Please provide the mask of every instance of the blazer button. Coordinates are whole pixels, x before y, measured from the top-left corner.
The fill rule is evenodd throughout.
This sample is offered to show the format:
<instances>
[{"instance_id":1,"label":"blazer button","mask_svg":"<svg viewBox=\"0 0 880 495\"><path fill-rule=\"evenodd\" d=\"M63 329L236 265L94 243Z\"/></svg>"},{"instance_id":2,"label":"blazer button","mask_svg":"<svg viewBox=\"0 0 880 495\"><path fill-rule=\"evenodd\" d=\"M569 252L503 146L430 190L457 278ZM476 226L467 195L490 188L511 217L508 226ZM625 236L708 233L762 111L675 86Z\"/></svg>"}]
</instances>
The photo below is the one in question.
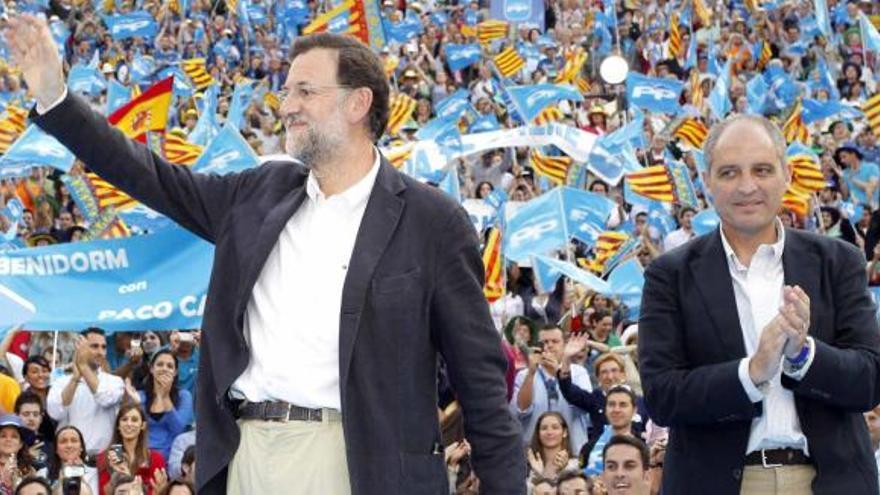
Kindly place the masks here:
<instances>
[{"instance_id":1,"label":"blazer button","mask_svg":"<svg viewBox=\"0 0 880 495\"><path fill-rule=\"evenodd\" d=\"M742 470L740 469L734 469L732 472L734 479L738 480L741 479L742 475Z\"/></svg>"}]
</instances>

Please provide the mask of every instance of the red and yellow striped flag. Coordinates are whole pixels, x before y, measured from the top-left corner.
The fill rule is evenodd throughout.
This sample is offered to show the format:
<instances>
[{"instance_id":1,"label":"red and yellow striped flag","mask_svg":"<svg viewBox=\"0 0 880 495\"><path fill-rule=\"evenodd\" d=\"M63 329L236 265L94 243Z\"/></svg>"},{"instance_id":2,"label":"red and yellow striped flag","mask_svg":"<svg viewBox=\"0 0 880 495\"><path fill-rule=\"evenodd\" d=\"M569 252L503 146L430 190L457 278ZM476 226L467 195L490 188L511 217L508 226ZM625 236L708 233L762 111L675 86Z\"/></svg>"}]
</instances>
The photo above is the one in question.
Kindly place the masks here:
<instances>
[{"instance_id":1,"label":"red and yellow striped flag","mask_svg":"<svg viewBox=\"0 0 880 495\"><path fill-rule=\"evenodd\" d=\"M487 44L494 40L506 37L508 32L508 22L499 20L491 20L483 21L476 26L477 33L477 37L480 43Z\"/></svg>"},{"instance_id":2,"label":"red and yellow striped flag","mask_svg":"<svg viewBox=\"0 0 880 495\"><path fill-rule=\"evenodd\" d=\"M551 122L556 122L560 121L564 118L564 114L558 106L554 105L548 107L541 111L537 117L535 117L534 122L537 125L545 125Z\"/></svg>"},{"instance_id":3,"label":"red and yellow striped flag","mask_svg":"<svg viewBox=\"0 0 880 495\"><path fill-rule=\"evenodd\" d=\"M802 118L802 104L799 98L793 107L789 116L783 126L782 131L787 143L798 141L804 144L808 144L810 139L809 131Z\"/></svg>"},{"instance_id":4,"label":"red and yellow striped flag","mask_svg":"<svg viewBox=\"0 0 880 495\"><path fill-rule=\"evenodd\" d=\"M873 134L879 138L880 138L880 92L877 93L865 101L862 105L862 109L868 122Z\"/></svg>"},{"instance_id":5,"label":"red and yellow striped flag","mask_svg":"<svg viewBox=\"0 0 880 495\"><path fill-rule=\"evenodd\" d=\"M588 94L591 88L588 80L583 76L579 74L575 79L574 83L580 92L584 95Z\"/></svg>"},{"instance_id":6,"label":"red and yellow striped flag","mask_svg":"<svg viewBox=\"0 0 880 495\"><path fill-rule=\"evenodd\" d=\"M108 117L108 121L123 132L127 136L131 138L139 138L149 131L164 131L166 126L173 93L173 77L169 77L152 86L140 95L115 111Z\"/></svg>"},{"instance_id":7,"label":"red and yellow striped flag","mask_svg":"<svg viewBox=\"0 0 880 495\"><path fill-rule=\"evenodd\" d=\"M162 142L162 151L165 158L172 163L189 166L194 164L203 151L204 147L190 143L183 137L175 133L166 133Z\"/></svg>"},{"instance_id":8,"label":"red and yellow striped flag","mask_svg":"<svg viewBox=\"0 0 880 495\"><path fill-rule=\"evenodd\" d=\"M203 90L216 82L206 69L206 62L204 58L192 58L194 59L183 60L181 63L181 68L187 75L197 90Z\"/></svg>"},{"instance_id":9,"label":"red and yellow striped flag","mask_svg":"<svg viewBox=\"0 0 880 495\"><path fill-rule=\"evenodd\" d=\"M670 17L668 45L669 51L672 58L680 58L682 55L683 46L681 36L679 15L673 12Z\"/></svg>"},{"instance_id":10,"label":"red and yellow striped flag","mask_svg":"<svg viewBox=\"0 0 880 495\"><path fill-rule=\"evenodd\" d=\"M6 109L6 115L5 120L12 124L19 133L24 132L27 125L28 111L15 105L9 105Z\"/></svg>"},{"instance_id":11,"label":"red and yellow striped flag","mask_svg":"<svg viewBox=\"0 0 880 495\"><path fill-rule=\"evenodd\" d=\"M757 70L762 71L770 61L772 57L772 47L769 41L765 39L762 42L762 47L761 51L757 65Z\"/></svg>"},{"instance_id":12,"label":"red and yellow striped flag","mask_svg":"<svg viewBox=\"0 0 880 495\"><path fill-rule=\"evenodd\" d=\"M702 85L700 81L698 70L693 70L689 80L689 84L691 100L691 104L698 109L701 109L704 101L704 95Z\"/></svg>"},{"instance_id":13,"label":"red and yellow striped flag","mask_svg":"<svg viewBox=\"0 0 880 495\"><path fill-rule=\"evenodd\" d=\"M546 177L553 182L560 185L565 184L569 168L572 162L572 158L567 156L550 156L544 155L534 148L533 148L530 154L530 163L535 172Z\"/></svg>"},{"instance_id":14,"label":"red and yellow striped flag","mask_svg":"<svg viewBox=\"0 0 880 495\"><path fill-rule=\"evenodd\" d=\"M694 12L699 19L703 27L709 27L711 24L711 19L712 13L707 7L703 0L693 0Z\"/></svg>"},{"instance_id":15,"label":"red and yellow striped flag","mask_svg":"<svg viewBox=\"0 0 880 495\"><path fill-rule=\"evenodd\" d=\"M701 149L708 135L708 128L700 121L694 118L687 118L682 123L675 131L673 135L683 140L693 148L697 149Z\"/></svg>"},{"instance_id":16,"label":"red and yellow striped flag","mask_svg":"<svg viewBox=\"0 0 880 495\"><path fill-rule=\"evenodd\" d=\"M507 78L517 73L525 66L525 62L512 45L501 52L493 58L494 64L503 77Z\"/></svg>"},{"instance_id":17,"label":"red and yellow striped flag","mask_svg":"<svg viewBox=\"0 0 880 495\"><path fill-rule=\"evenodd\" d=\"M467 38L473 38L477 37L477 27L465 24L460 26L460 31L462 35Z\"/></svg>"},{"instance_id":18,"label":"red and yellow striped flag","mask_svg":"<svg viewBox=\"0 0 880 495\"><path fill-rule=\"evenodd\" d=\"M573 84L577 84L577 80L581 75L581 70L587 59L587 53L584 49L579 47L568 55L565 63L563 67L559 72L554 82L557 84L566 83Z\"/></svg>"},{"instance_id":19,"label":"red and yellow striped flag","mask_svg":"<svg viewBox=\"0 0 880 495\"><path fill-rule=\"evenodd\" d=\"M16 129L15 125L6 120L0 120L0 153L5 153L20 135L22 133Z\"/></svg>"},{"instance_id":20,"label":"red and yellow striped flag","mask_svg":"<svg viewBox=\"0 0 880 495\"><path fill-rule=\"evenodd\" d=\"M801 195L795 192L790 187L785 193L782 202L782 207L794 213L801 218L805 217L809 212L809 201L808 196Z\"/></svg>"},{"instance_id":21,"label":"red and yellow striped flag","mask_svg":"<svg viewBox=\"0 0 880 495\"><path fill-rule=\"evenodd\" d=\"M822 174L820 164L811 156L805 154L803 155L793 155L787 158L786 162L792 166L792 181L789 188L794 192L804 196L808 196L825 188L827 184L825 178Z\"/></svg>"},{"instance_id":22,"label":"red and yellow striped flag","mask_svg":"<svg viewBox=\"0 0 880 495\"><path fill-rule=\"evenodd\" d=\"M402 127L411 117L417 106L417 102L412 98L404 93L399 93L390 99L389 106L389 115L387 127L387 132L391 135L397 135Z\"/></svg>"},{"instance_id":23,"label":"red and yellow striped flag","mask_svg":"<svg viewBox=\"0 0 880 495\"><path fill-rule=\"evenodd\" d=\"M395 168L400 169L410 157L415 143L409 143L404 145L394 146L384 151L385 156L388 160Z\"/></svg>"},{"instance_id":24,"label":"red and yellow striped flag","mask_svg":"<svg viewBox=\"0 0 880 495\"><path fill-rule=\"evenodd\" d=\"M96 174L90 172L86 174L86 179L92 190L98 203L99 209L103 209L111 207L118 211L125 211L135 206L138 202Z\"/></svg>"},{"instance_id":25,"label":"red and yellow striped flag","mask_svg":"<svg viewBox=\"0 0 880 495\"><path fill-rule=\"evenodd\" d=\"M485 273L484 289L484 294L487 300L491 303L502 297L504 288L503 283L503 265L501 253L501 231L497 228L490 228L487 239L483 252L483 262Z\"/></svg>"},{"instance_id":26,"label":"red and yellow striped flag","mask_svg":"<svg viewBox=\"0 0 880 495\"><path fill-rule=\"evenodd\" d=\"M675 202L675 186L667 168L663 165L657 165L655 166L647 167L639 171L630 173L626 175L626 180L630 185L632 191L643 196L663 202Z\"/></svg>"}]
</instances>

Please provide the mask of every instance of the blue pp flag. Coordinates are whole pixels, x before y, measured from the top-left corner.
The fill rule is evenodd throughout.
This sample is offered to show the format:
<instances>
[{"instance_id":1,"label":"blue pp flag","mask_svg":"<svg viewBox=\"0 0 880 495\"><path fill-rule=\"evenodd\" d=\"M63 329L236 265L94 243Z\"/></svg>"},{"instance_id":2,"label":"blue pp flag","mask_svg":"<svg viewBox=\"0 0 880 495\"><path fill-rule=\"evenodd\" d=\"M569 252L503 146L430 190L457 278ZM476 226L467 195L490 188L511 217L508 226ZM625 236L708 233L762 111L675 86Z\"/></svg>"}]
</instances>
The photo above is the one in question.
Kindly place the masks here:
<instances>
[{"instance_id":1,"label":"blue pp flag","mask_svg":"<svg viewBox=\"0 0 880 495\"><path fill-rule=\"evenodd\" d=\"M514 103L516 108L527 122L533 121L546 107L556 103L561 100L583 101L583 97L577 89L572 86L566 85L546 84L542 84L507 87L507 92Z\"/></svg>"},{"instance_id":2,"label":"blue pp flag","mask_svg":"<svg viewBox=\"0 0 880 495\"><path fill-rule=\"evenodd\" d=\"M694 233L698 236L706 234L713 231L720 224L720 219L715 210L711 208L701 211L692 218L692 226Z\"/></svg>"},{"instance_id":3,"label":"blue pp flag","mask_svg":"<svg viewBox=\"0 0 880 495\"><path fill-rule=\"evenodd\" d=\"M472 44L447 44L445 48L447 64L452 71L461 70L481 60L482 56L480 45L477 42Z\"/></svg>"},{"instance_id":4,"label":"blue pp flag","mask_svg":"<svg viewBox=\"0 0 880 495\"><path fill-rule=\"evenodd\" d=\"M42 166L51 166L65 173L69 171L75 159L74 155L64 146L53 137L45 133L37 125L30 125L25 131L10 147L0 159L0 177L7 177L7 172L13 172L16 176L23 167Z\"/></svg>"},{"instance_id":5,"label":"blue pp flag","mask_svg":"<svg viewBox=\"0 0 880 495\"><path fill-rule=\"evenodd\" d=\"M529 201L507 220L505 234L502 238L502 251L505 258L520 262L527 261L532 254L544 254L565 246L568 241L568 234L562 208L562 199L558 188Z\"/></svg>"},{"instance_id":6,"label":"blue pp flag","mask_svg":"<svg viewBox=\"0 0 880 495\"><path fill-rule=\"evenodd\" d=\"M829 17L829 11L826 0L814 0L814 7L818 28L821 33L827 40L832 35L832 29Z\"/></svg>"},{"instance_id":7,"label":"blue pp flag","mask_svg":"<svg viewBox=\"0 0 880 495\"><path fill-rule=\"evenodd\" d=\"M98 69L80 64L72 66L68 75L68 89L73 92L86 94L92 96L98 96L106 87L106 81L103 75Z\"/></svg>"},{"instance_id":8,"label":"blue pp flag","mask_svg":"<svg viewBox=\"0 0 880 495\"><path fill-rule=\"evenodd\" d=\"M200 327L208 281L213 260L213 246L182 229L174 228L154 235L78 243L68 243L30 249L24 249L0 254L0 283L34 306L37 312L28 323L28 329L37 331L74 330L96 325L111 332L149 329L162 330Z\"/></svg>"},{"instance_id":9,"label":"blue pp flag","mask_svg":"<svg viewBox=\"0 0 880 495\"><path fill-rule=\"evenodd\" d=\"M105 15L101 17L107 26L112 38L117 41L134 37L140 37L150 39L154 38L158 32L158 25L155 19L149 12L141 10L126 14L112 15Z\"/></svg>"},{"instance_id":10,"label":"blue pp flag","mask_svg":"<svg viewBox=\"0 0 880 495\"><path fill-rule=\"evenodd\" d=\"M553 291L559 278L563 275L562 271L555 265L547 262L548 257L544 256L533 256L531 264L537 288L539 293L545 293Z\"/></svg>"},{"instance_id":11,"label":"blue pp flag","mask_svg":"<svg viewBox=\"0 0 880 495\"><path fill-rule=\"evenodd\" d=\"M614 202L602 195L569 187L561 188L563 205L566 221L566 229L570 236L588 245L594 245L600 233L605 230L608 219L612 211L616 206Z\"/></svg>"},{"instance_id":12,"label":"blue pp flag","mask_svg":"<svg viewBox=\"0 0 880 495\"><path fill-rule=\"evenodd\" d=\"M148 83L156 72L158 68L154 58L151 56L136 55L132 61L130 73L130 79L132 83Z\"/></svg>"},{"instance_id":13,"label":"blue pp flag","mask_svg":"<svg viewBox=\"0 0 880 495\"><path fill-rule=\"evenodd\" d=\"M865 116L860 110L849 105L844 104L839 101L820 101L806 98L802 100L803 120L805 124L807 124L839 114L846 119L857 119Z\"/></svg>"},{"instance_id":14,"label":"blue pp flag","mask_svg":"<svg viewBox=\"0 0 880 495\"><path fill-rule=\"evenodd\" d=\"M880 32L875 28L871 22L863 12L859 10L859 26L865 46L867 49L876 53L880 52Z\"/></svg>"},{"instance_id":15,"label":"blue pp flag","mask_svg":"<svg viewBox=\"0 0 880 495\"><path fill-rule=\"evenodd\" d=\"M612 435L612 427L609 425L605 425L603 432L590 452L588 456L587 463L584 469L585 476L597 476L601 475L604 469L603 452L605 447Z\"/></svg>"},{"instance_id":16,"label":"blue pp flag","mask_svg":"<svg viewBox=\"0 0 880 495\"><path fill-rule=\"evenodd\" d=\"M475 133L492 131L500 129L500 125L496 116L494 113L490 113L482 116L472 123L469 129L469 133Z\"/></svg>"},{"instance_id":17,"label":"blue pp flag","mask_svg":"<svg viewBox=\"0 0 880 495\"><path fill-rule=\"evenodd\" d=\"M244 113L251 101L256 83L257 82L249 79L243 79L235 85L235 86L227 116L226 125L238 129L240 129L244 121Z\"/></svg>"},{"instance_id":18,"label":"blue pp flag","mask_svg":"<svg viewBox=\"0 0 880 495\"><path fill-rule=\"evenodd\" d=\"M534 258L547 267L553 268L572 280L583 285L589 289L603 294L607 294L611 293L610 285L604 280L584 270L579 268L568 262L542 255L535 255Z\"/></svg>"},{"instance_id":19,"label":"blue pp flag","mask_svg":"<svg viewBox=\"0 0 880 495\"><path fill-rule=\"evenodd\" d=\"M746 83L746 94L748 105L748 113L756 115L762 115L767 102L768 92L769 88L761 75L757 74Z\"/></svg>"},{"instance_id":20,"label":"blue pp flag","mask_svg":"<svg viewBox=\"0 0 880 495\"><path fill-rule=\"evenodd\" d=\"M717 120L723 120L731 108L731 104L729 95L731 84L731 60L728 60L719 76L716 80L715 86L711 92L708 100L710 109Z\"/></svg>"},{"instance_id":21,"label":"blue pp flag","mask_svg":"<svg viewBox=\"0 0 880 495\"><path fill-rule=\"evenodd\" d=\"M460 189L459 178L457 168L454 164L446 173L442 181L438 184L438 188L447 194L457 202L460 203L462 199Z\"/></svg>"},{"instance_id":22,"label":"blue pp flag","mask_svg":"<svg viewBox=\"0 0 880 495\"><path fill-rule=\"evenodd\" d=\"M626 81L627 97L630 102L637 106L651 111L660 113L677 114L681 109L679 98L685 83L673 79L657 78L642 75L635 72L630 72Z\"/></svg>"},{"instance_id":23,"label":"blue pp flag","mask_svg":"<svg viewBox=\"0 0 880 495\"><path fill-rule=\"evenodd\" d=\"M437 118L442 118L453 117L457 119L463 116L470 106L469 97L469 92L464 89L460 89L439 102L436 106L435 111Z\"/></svg>"},{"instance_id":24,"label":"blue pp flag","mask_svg":"<svg viewBox=\"0 0 880 495\"><path fill-rule=\"evenodd\" d=\"M645 281L643 268L636 258L631 259L618 265L611 273L608 278L608 283L613 294L617 295L628 310L627 319L632 320L637 320L639 316L643 287Z\"/></svg>"},{"instance_id":25,"label":"blue pp flag","mask_svg":"<svg viewBox=\"0 0 880 495\"><path fill-rule=\"evenodd\" d=\"M204 94L203 103L197 124L188 137L189 143L205 146L217 135L220 130L216 120L219 86L217 83L208 87Z\"/></svg>"},{"instance_id":26,"label":"blue pp flag","mask_svg":"<svg viewBox=\"0 0 880 495\"><path fill-rule=\"evenodd\" d=\"M192 168L194 172L224 175L229 173L241 171L259 165L259 158L244 138L236 128L224 126L203 152L195 163Z\"/></svg>"},{"instance_id":27,"label":"blue pp flag","mask_svg":"<svg viewBox=\"0 0 880 495\"><path fill-rule=\"evenodd\" d=\"M107 97L107 106L105 114L109 116L118 109L125 105L131 98L131 90L127 87L123 85L115 79L111 79L108 84Z\"/></svg>"}]
</instances>

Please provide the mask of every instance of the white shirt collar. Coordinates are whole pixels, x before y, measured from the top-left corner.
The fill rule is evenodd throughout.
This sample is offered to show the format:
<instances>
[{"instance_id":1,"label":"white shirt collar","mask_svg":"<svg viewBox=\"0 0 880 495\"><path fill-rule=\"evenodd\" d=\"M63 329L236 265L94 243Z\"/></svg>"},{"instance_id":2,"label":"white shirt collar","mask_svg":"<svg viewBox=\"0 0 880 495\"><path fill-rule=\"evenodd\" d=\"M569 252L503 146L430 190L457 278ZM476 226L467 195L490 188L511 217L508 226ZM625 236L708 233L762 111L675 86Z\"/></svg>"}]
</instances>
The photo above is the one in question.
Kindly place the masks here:
<instances>
[{"instance_id":1,"label":"white shirt collar","mask_svg":"<svg viewBox=\"0 0 880 495\"><path fill-rule=\"evenodd\" d=\"M359 181L344 191L334 196L344 201L350 206L354 206L366 201L369 197L376 179L380 166L380 155L377 149L373 147L374 162L372 167L368 173ZM313 172L311 170L307 180L306 189L307 195L311 201L322 200L328 200L320 189L320 186Z\"/></svg>"},{"instance_id":2,"label":"white shirt collar","mask_svg":"<svg viewBox=\"0 0 880 495\"><path fill-rule=\"evenodd\" d=\"M763 244L759 246L758 251L766 245L771 250L773 261L777 261L781 260L784 248L785 238L785 229L780 220L776 218L775 223L777 235L777 241L772 244ZM734 263L734 266L743 266L739 261L732 247L726 237L724 232L723 225L719 228L726 259Z\"/></svg>"}]
</instances>

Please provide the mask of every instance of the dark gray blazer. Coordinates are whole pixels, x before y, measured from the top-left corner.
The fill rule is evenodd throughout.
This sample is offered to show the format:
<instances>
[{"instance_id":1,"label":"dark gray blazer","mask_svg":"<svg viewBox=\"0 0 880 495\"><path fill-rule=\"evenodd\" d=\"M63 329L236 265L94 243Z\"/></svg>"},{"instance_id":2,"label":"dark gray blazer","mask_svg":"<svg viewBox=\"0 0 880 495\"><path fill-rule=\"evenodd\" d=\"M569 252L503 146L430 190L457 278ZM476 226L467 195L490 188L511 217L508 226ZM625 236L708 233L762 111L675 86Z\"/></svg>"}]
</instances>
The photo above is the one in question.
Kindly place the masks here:
<instances>
[{"instance_id":1,"label":"dark gray blazer","mask_svg":"<svg viewBox=\"0 0 880 495\"><path fill-rule=\"evenodd\" d=\"M340 379L343 425L353 494L445 494L448 484L443 454L434 453L434 445L440 442L436 390L438 351L448 363L449 375L464 410L467 437L473 447L472 460L486 493L525 493L526 470L518 423L506 408L505 359L482 292L483 270L476 235L463 209L440 192L400 174L383 158L356 240L343 292L340 319ZM166 215L217 246L202 327L204 337L199 366L197 394L197 479L200 493L225 494L227 467L237 448L239 436L227 391L248 364L249 352L243 333L243 318L251 290L282 229L305 198L306 168L291 162L274 162L237 174L222 176L192 173L187 167L172 165L110 127L103 116L94 112L77 96L70 96L44 116L31 115L41 128L58 139L93 170L146 205Z\"/></svg>"},{"instance_id":2,"label":"dark gray blazer","mask_svg":"<svg viewBox=\"0 0 880 495\"><path fill-rule=\"evenodd\" d=\"M639 327L640 371L649 413L655 422L672 428L664 465L663 492L673 494L713 493L720 495L739 494L751 420L762 413L762 403L751 403L738 377L738 364L746 354L732 283L718 228L657 259L647 269ZM874 305L867 289L864 255L850 244L802 231L787 229L783 254L784 283L801 286L811 299L809 333L817 344L813 363L803 379L797 382L783 374L782 385L794 392L797 414L818 474L812 484L814 494L877 494L878 486L877 468L862 413L880 402L880 337Z\"/></svg>"}]
</instances>

